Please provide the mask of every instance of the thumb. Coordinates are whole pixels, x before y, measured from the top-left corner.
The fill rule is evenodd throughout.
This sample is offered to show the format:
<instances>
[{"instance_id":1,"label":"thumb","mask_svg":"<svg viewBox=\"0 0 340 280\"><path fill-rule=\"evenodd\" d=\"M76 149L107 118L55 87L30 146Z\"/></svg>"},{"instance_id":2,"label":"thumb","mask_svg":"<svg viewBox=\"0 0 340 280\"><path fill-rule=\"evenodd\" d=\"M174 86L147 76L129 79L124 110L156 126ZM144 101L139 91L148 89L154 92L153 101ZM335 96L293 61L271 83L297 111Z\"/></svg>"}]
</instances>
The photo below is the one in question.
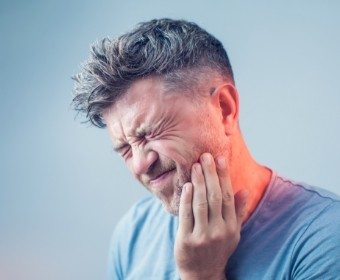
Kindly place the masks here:
<instances>
[{"instance_id":1,"label":"thumb","mask_svg":"<svg viewBox=\"0 0 340 280\"><path fill-rule=\"evenodd\" d=\"M234 197L235 201L235 209L236 217L239 229L241 229L242 224L244 221L246 217L247 211L247 202L249 195L249 191L245 189L242 189L236 193Z\"/></svg>"}]
</instances>

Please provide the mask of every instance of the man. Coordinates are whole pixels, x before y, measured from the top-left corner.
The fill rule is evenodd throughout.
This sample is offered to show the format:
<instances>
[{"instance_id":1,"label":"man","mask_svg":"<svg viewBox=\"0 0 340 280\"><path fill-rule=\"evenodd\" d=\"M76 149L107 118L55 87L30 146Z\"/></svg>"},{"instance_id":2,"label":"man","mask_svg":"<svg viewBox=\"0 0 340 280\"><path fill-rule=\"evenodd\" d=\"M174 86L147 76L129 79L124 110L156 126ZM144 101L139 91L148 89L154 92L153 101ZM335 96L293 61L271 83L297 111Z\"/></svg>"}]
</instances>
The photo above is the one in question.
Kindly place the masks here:
<instances>
[{"instance_id":1,"label":"man","mask_svg":"<svg viewBox=\"0 0 340 280\"><path fill-rule=\"evenodd\" d=\"M75 79L76 83L73 102L76 110L86 113L88 120L98 127L107 127L114 148L123 158L130 171L153 195L138 202L122 219L117 226L113 235L109 263L110 279L340 279L340 240L339 197L324 190L288 180L269 168L258 163L253 159L243 139L239 125L239 98L228 57L222 45L218 40L195 24L181 20L160 19L142 23L135 29L113 40L105 39L92 48L92 55Z\"/></svg>"}]
</instances>

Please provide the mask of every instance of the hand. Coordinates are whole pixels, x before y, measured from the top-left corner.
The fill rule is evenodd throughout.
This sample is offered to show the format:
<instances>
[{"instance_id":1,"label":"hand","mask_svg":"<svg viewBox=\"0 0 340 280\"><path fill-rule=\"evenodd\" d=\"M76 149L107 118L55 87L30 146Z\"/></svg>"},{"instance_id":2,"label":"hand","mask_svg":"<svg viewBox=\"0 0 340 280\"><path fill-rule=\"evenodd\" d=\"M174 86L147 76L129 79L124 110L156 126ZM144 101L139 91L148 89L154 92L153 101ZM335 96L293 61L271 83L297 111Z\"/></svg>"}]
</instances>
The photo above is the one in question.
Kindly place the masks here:
<instances>
[{"instance_id":1,"label":"hand","mask_svg":"<svg viewBox=\"0 0 340 280\"><path fill-rule=\"evenodd\" d=\"M193 164L191 176L192 182L184 184L180 201L179 212L179 226L175 243L175 258L179 271L182 280L187 279L212 279L225 279L225 267L229 258L236 248L240 239L240 231L243 219L246 213L246 202L247 194L244 192L238 192L234 199L233 190L231 184L226 160L222 157L218 157L215 164L214 160L211 154L205 153L200 157L200 163Z\"/></svg>"}]
</instances>

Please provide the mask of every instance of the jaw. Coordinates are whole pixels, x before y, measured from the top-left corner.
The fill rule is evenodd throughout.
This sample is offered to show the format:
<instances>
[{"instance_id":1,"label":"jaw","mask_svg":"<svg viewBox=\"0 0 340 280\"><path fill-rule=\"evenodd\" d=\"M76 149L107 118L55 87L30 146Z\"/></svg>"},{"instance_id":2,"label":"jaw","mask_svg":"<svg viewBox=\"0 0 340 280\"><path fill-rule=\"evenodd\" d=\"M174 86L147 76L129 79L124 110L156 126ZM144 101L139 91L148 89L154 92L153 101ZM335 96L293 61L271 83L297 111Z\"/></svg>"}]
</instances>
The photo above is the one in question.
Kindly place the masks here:
<instances>
[{"instance_id":1,"label":"jaw","mask_svg":"<svg viewBox=\"0 0 340 280\"><path fill-rule=\"evenodd\" d=\"M165 194L166 193L156 195L157 197L161 202L163 206L165 211L174 216L178 216L179 212L180 199L184 183L188 182L188 180L184 179L182 174L182 176L177 173L176 179L175 177L174 180L171 191L169 193Z\"/></svg>"},{"instance_id":2,"label":"jaw","mask_svg":"<svg viewBox=\"0 0 340 280\"><path fill-rule=\"evenodd\" d=\"M165 211L174 216L178 216L179 212L180 199L182 191L182 185L176 184L173 188L172 192L170 196L158 197L160 199Z\"/></svg>"},{"instance_id":3,"label":"jaw","mask_svg":"<svg viewBox=\"0 0 340 280\"><path fill-rule=\"evenodd\" d=\"M172 215L174 216L178 216L179 214L179 208L180 200L180 196L174 193L174 195L170 203L163 203L163 206L166 211L167 212Z\"/></svg>"}]
</instances>

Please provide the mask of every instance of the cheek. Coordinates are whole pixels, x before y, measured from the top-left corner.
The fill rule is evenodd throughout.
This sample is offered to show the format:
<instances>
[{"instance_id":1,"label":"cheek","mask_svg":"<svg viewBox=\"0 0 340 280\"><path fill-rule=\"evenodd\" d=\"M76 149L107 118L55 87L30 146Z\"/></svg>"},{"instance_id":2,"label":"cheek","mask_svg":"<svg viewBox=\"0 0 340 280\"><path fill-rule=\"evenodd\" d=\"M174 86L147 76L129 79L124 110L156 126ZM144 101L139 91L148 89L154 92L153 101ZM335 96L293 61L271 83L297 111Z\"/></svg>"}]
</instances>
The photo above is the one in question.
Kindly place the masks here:
<instances>
[{"instance_id":1,"label":"cheek","mask_svg":"<svg viewBox=\"0 0 340 280\"><path fill-rule=\"evenodd\" d=\"M196 143L189 142L189 143L181 139L181 141L162 141L160 140L153 144L153 149L159 154L160 158L167 158L175 162L180 166L187 166L189 163L191 167L191 165L198 160L200 154L198 149Z\"/></svg>"}]
</instances>

